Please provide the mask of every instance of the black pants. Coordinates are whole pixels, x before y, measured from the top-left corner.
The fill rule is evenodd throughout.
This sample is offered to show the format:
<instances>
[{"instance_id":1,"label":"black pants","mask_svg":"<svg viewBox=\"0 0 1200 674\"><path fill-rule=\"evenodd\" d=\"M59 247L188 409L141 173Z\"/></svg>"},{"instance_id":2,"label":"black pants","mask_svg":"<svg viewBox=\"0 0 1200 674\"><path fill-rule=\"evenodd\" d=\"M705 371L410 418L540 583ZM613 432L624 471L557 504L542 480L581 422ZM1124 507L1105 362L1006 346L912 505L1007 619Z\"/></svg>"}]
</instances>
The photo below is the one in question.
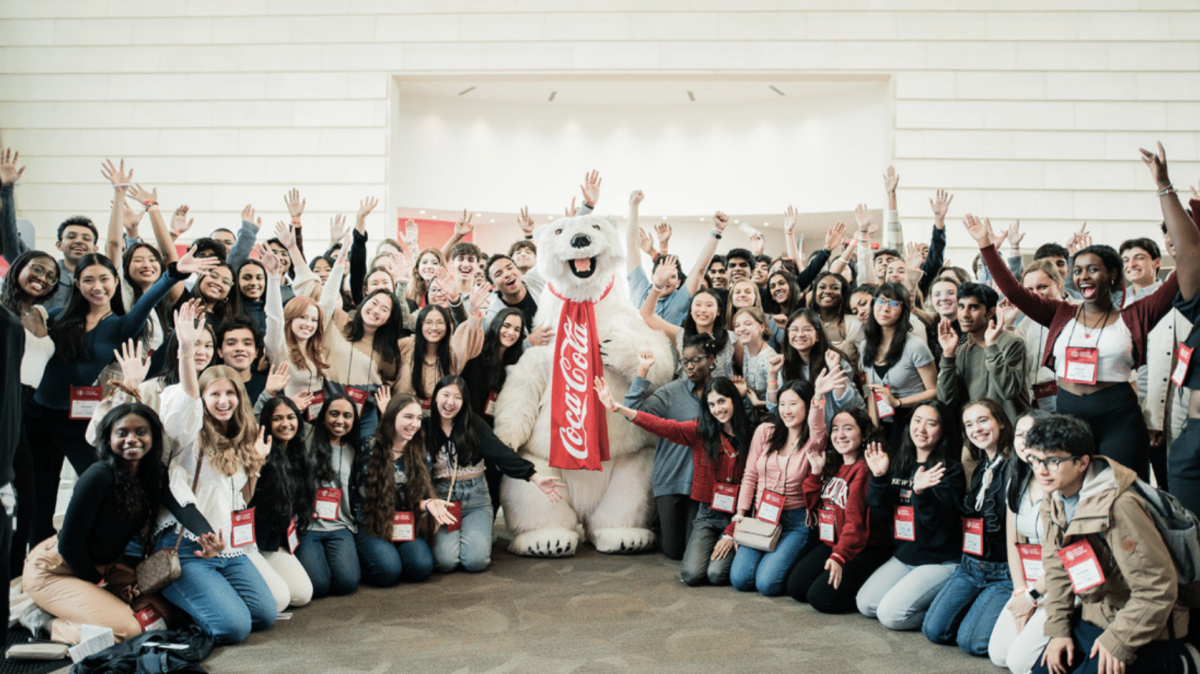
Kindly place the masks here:
<instances>
[{"instance_id":1,"label":"black pants","mask_svg":"<svg viewBox=\"0 0 1200 674\"><path fill-rule=\"evenodd\" d=\"M1180 644L1176 641L1152 641L1135 650L1136 660L1125 668L1126 674L1168 674L1179 671ZM1065 670L1073 674L1092 674L1097 671L1098 659L1089 657L1094 643L1105 630L1079 618L1077 613L1072 626L1074 653L1072 664ZM1044 674L1049 671L1048 666L1041 664L1040 657L1030 672L1034 674ZM1000 619L1008 619L1003 614Z\"/></svg>"},{"instance_id":2,"label":"black pants","mask_svg":"<svg viewBox=\"0 0 1200 674\"><path fill-rule=\"evenodd\" d=\"M19 440L14 456L13 463L14 478L13 483L17 495L16 514L16 526L13 532L10 555L10 568L17 576L22 574L25 556L27 552L35 505L35 491L32 461L32 454L27 434L28 424L23 416Z\"/></svg>"},{"instance_id":3,"label":"black pants","mask_svg":"<svg viewBox=\"0 0 1200 674\"><path fill-rule=\"evenodd\" d=\"M70 461L76 473L80 475L97 460L96 449L86 442L85 433L89 422L85 420L70 420L67 410L53 410L33 402L27 407L25 420L32 459L35 504L29 536L28 545L33 546L56 534L53 524L59 482L64 458Z\"/></svg>"},{"instance_id":4,"label":"black pants","mask_svg":"<svg viewBox=\"0 0 1200 674\"><path fill-rule=\"evenodd\" d=\"M915 410L913 407L895 408L895 414L882 420L881 428L888 441L888 446L885 450L890 456L899 449L908 433L911 418Z\"/></svg>"},{"instance_id":5,"label":"black pants","mask_svg":"<svg viewBox=\"0 0 1200 674\"><path fill-rule=\"evenodd\" d=\"M682 560L691 533L692 524L699 510L699 502L692 500L689 495L667 495L655 497L656 508L660 529L660 549L671 560Z\"/></svg>"},{"instance_id":6,"label":"black pants","mask_svg":"<svg viewBox=\"0 0 1200 674\"><path fill-rule=\"evenodd\" d=\"M1200 419L1190 418L1185 421L1179 437L1171 445L1168 461L1169 484L1171 488L1170 493L1179 499L1181 503L1195 514L1200 514Z\"/></svg>"},{"instance_id":7,"label":"black pants","mask_svg":"<svg viewBox=\"0 0 1200 674\"><path fill-rule=\"evenodd\" d=\"M6 589L11 579L11 571L9 550L12 543L12 519L13 513L9 513L4 507L0 507L0 576L6 583ZM7 616L9 615L10 603L8 594L6 590L0 602L0 609L5 617L0 628L0 643L7 643L8 623ZM23 568L19 566L14 568Z\"/></svg>"},{"instance_id":8,"label":"black pants","mask_svg":"<svg viewBox=\"0 0 1200 674\"><path fill-rule=\"evenodd\" d=\"M787 579L787 593L797 601L809 603L816 610L823 613L849 613L857 610L856 597L860 589L874 572L892 556L889 545L865 549L843 566L841 582L836 590L829 582L829 572L823 568L833 549L823 541L810 539Z\"/></svg>"},{"instance_id":9,"label":"black pants","mask_svg":"<svg viewBox=\"0 0 1200 674\"><path fill-rule=\"evenodd\" d=\"M1134 390L1130 384L1118 384L1085 396L1075 395L1060 387L1057 397L1057 413L1076 416L1089 424L1093 433L1099 455L1112 459L1137 472L1141 479L1149 481L1149 433Z\"/></svg>"}]
</instances>

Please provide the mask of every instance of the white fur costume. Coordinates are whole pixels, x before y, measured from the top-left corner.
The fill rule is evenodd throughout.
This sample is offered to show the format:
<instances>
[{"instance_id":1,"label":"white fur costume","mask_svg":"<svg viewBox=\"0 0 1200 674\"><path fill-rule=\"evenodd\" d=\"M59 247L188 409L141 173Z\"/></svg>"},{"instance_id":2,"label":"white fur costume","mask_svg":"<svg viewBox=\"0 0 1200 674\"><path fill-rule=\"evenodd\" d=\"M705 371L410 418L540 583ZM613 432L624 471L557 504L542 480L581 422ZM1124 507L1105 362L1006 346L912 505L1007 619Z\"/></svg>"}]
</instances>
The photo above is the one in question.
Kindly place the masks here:
<instances>
[{"instance_id":1,"label":"white fur costume","mask_svg":"<svg viewBox=\"0 0 1200 674\"><path fill-rule=\"evenodd\" d=\"M656 538L649 528L654 510L651 480L655 438L617 414L607 413L610 460L604 463L602 472L552 469L548 466L551 432L551 370L554 342L547 346L529 348L511 370L496 402L495 431L499 438L535 464L539 473L559 476L568 486L565 500L552 505L534 484L505 477L501 495L507 523L515 535L509 548L514 554L556 557L574 555L578 544L577 523L582 523L589 541L602 553L637 552L651 548ZM536 323L556 329L563 304L550 290L576 301L598 301L611 281L612 290L594 306L605 376L615 399L620 401L637 374L639 351L651 350L657 359L647 378L654 388L672 379L674 356L666 336L650 328L630 304L622 245L615 220L588 215L562 219L541 227L534 233L538 251L537 270L548 282L539 300ZM593 272L584 279L575 272L576 262L590 259Z\"/></svg>"}]
</instances>

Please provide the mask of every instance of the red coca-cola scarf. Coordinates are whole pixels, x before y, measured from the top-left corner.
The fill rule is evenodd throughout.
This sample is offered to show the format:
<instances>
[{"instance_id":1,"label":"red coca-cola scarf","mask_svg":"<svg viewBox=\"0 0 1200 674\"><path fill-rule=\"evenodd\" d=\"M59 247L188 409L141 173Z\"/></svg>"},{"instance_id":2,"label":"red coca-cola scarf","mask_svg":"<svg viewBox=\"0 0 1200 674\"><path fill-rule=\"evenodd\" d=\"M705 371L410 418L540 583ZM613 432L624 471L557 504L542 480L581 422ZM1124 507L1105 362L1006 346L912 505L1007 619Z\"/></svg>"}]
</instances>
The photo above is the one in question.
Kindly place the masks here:
<instances>
[{"instance_id":1,"label":"red coca-cola scarf","mask_svg":"<svg viewBox=\"0 0 1200 674\"><path fill-rule=\"evenodd\" d=\"M609 461L606 410L593 388L594 378L602 375L603 369L593 302L579 302L562 297L551 285L549 290L564 303L559 316L553 360L551 414L552 429L549 462L551 467L561 469L602 471L602 461ZM614 285L611 281L599 300L605 298Z\"/></svg>"}]
</instances>

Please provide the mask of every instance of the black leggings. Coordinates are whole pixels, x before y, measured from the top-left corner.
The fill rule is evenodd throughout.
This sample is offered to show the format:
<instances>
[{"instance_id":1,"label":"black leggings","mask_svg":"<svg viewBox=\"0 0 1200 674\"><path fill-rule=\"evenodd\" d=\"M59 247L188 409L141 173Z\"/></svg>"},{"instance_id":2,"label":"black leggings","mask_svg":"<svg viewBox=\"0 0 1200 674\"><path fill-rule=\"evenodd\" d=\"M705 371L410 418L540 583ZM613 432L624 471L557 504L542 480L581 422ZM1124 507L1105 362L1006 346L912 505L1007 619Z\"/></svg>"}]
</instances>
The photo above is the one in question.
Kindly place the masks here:
<instances>
[{"instance_id":1,"label":"black leggings","mask_svg":"<svg viewBox=\"0 0 1200 674\"><path fill-rule=\"evenodd\" d=\"M671 560L682 560L691 533L692 525L699 510L700 503L691 499L689 494L655 496L657 516L660 529L660 549Z\"/></svg>"},{"instance_id":2,"label":"black leggings","mask_svg":"<svg viewBox=\"0 0 1200 674\"><path fill-rule=\"evenodd\" d=\"M856 597L860 589L874 572L891 557L890 547L886 545L865 549L843 566L841 582L836 590L829 582L829 572L823 568L833 549L825 542L809 540L789 576L787 583L787 593L797 601L809 603L816 610L823 613L847 613L857 610Z\"/></svg>"},{"instance_id":3,"label":"black leggings","mask_svg":"<svg viewBox=\"0 0 1200 674\"><path fill-rule=\"evenodd\" d=\"M1133 387L1126 383L1115 385L1088 395L1080 396L1071 393L1060 387L1057 397L1057 413L1075 416L1087 422L1091 428L1097 447L1097 453L1136 471L1141 479L1149 481L1149 433Z\"/></svg>"},{"instance_id":4,"label":"black leggings","mask_svg":"<svg viewBox=\"0 0 1200 674\"><path fill-rule=\"evenodd\" d=\"M25 410L25 422L32 460L35 505L28 543L32 547L56 534L53 523L57 499L59 482L64 458L70 461L77 475L82 475L97 459L96 449L86 442L85 435L89 420L70 420L68 410L49 409L33 401Z\"/></svg>"}]
</instances>

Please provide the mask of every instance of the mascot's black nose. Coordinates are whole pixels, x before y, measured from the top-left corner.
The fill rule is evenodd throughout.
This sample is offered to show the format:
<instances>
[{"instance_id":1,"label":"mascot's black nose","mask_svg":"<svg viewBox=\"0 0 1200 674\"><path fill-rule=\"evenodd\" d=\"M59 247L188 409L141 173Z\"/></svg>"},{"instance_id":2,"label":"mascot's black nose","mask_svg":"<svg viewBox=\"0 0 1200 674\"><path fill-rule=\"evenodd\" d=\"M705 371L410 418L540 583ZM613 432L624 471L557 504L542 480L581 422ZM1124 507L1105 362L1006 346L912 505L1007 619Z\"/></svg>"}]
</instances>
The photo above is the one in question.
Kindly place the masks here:
<instances>
[{"instance_id":1,"label":"mascot's black nose","mask_svg":"<svg viewBox=\"0 0 1200 674\"><path fill-rule=\"evenodd\" d=\"M583 248L588 246L592 243L590 237L584 234L576 234L571 240L571 244L573 248Z\"/></svg>"}]
</instances>

